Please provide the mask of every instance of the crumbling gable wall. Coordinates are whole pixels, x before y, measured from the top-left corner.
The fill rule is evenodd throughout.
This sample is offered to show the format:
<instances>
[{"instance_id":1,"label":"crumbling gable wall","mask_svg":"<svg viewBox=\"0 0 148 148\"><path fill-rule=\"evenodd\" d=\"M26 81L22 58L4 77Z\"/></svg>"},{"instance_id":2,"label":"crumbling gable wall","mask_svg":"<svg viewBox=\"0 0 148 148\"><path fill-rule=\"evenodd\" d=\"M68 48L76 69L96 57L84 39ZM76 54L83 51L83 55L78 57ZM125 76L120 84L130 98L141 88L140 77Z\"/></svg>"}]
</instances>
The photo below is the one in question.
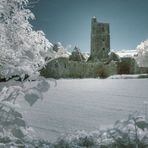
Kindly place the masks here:
<instances>
[{"instance_id":1,"label":"crumbling gable wall","mask_svg":"<svg viewBox=\"0 0 148 148\"><path fill-rule=\"evenodd\" d=\"M67 58L60 58L56 59L47 64L47 66L41 71L41 75L46 77L49 78L49 77L56 78L93 78L100 77L104 78L114 74L117 74L117 64L113 62L112 62L109 64L104 64L101 62L85 62L71 61Z\"/></svg>"}]
</instances>

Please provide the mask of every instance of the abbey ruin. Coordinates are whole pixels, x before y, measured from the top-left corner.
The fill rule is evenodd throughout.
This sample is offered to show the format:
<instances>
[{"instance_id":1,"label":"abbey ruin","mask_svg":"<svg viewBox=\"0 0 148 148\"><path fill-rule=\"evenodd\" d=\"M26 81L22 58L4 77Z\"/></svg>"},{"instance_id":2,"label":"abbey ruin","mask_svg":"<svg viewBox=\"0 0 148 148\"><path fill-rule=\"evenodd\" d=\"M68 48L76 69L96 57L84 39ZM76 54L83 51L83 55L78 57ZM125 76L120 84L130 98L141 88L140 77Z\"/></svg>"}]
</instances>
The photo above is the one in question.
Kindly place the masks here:
<instances>
[{"instance_id":1,"label":"abbey ruin","mask_svg":"<svg viewBox=\"0 0 148 148\"><path fill-rule=\"evenodd\" d=\"M97 60L102 61L107 60L109 55L110 49L110 37L109 24L107 23L103 23L97 22L97 21L96 17L93 17L91 21L91 51L90 60L95 61L99 61Z\"/></svg>"},{"instance_id":2,"label":"abbey ruin","mask_svg":"<svg viewBox=\"0 0 148 148\"><path fill-rule=\"evenodd\" d=\"M128 57L124 58L121 58L113 52L110 51L110 31L109 24L107 23L98 22L96 18L97 17L93 17L91 21L91 49L89 58L86 60L82 53L80 51L76 46L73 51L69 57L60 57L48 63L46 67L41 71L41 75L46 76L44 77L63 78L91 78L100 77L104 78L115 74L132 74L139 73L139 69L136 62L133 58Z\"/></svg>"}]
</instances>

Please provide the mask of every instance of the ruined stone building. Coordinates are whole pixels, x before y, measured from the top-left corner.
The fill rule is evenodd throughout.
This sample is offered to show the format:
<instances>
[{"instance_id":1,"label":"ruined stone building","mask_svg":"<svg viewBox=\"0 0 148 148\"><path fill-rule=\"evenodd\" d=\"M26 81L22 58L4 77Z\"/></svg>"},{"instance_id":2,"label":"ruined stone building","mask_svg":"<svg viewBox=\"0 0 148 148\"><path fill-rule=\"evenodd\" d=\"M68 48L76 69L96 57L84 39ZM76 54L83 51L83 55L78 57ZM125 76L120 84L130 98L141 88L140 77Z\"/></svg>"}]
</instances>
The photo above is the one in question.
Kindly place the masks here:
<instances>
[{"instance_id":1,"label":"ruined stone building","mask_svg":"<svg viewBox=\"0 0 148 148\"><path fill-rule=\"evenodd\" d=\"M47 65L41 72L41 76L42 75L46 77L63 78L87 78L102 77L104 78L111 75L118 74L131 74L138 73L138 70L137 65L134 59L128 58L124 58L122 59L118 57L115 53L111 52L110 51L110 33L109 24L107 23L102 23L97 21L96 17L93 17L91 21L91 47L90 56L87 61L84 58L82 54L78 48L76 46L75 48L70 56L67 58L62 57L55 59L49 63Z\"/></svg>"},{"instance_id":2,"label":"ruined stone building","mask_svg":"<svg viewBox=\"0 0 148 148\"><path fill-rule=\"evenodd\" d=\"M98 22L97 21L96 17L93 17L91 21L91 51L90 60L95 61L99 60L102 61L107 60L108 58L108 57L110 50L110 36L109 25L108 23L104 23Z\"/></svg>"}]
</instances>

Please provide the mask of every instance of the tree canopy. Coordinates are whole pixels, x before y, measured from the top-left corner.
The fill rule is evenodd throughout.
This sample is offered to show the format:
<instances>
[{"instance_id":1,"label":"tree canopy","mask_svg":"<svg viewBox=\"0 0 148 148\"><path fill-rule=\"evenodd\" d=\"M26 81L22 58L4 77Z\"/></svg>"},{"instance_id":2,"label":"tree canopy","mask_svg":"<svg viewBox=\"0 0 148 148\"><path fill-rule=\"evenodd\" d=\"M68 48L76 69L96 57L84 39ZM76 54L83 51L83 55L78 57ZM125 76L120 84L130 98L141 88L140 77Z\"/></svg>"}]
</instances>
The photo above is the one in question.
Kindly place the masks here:
<instances>
[{"instance_id":1,"label":"tree canopy","mask_svg":"<svg viewBox=\"0 0 148 148\"><path fill-rule=\"evenodd\" d=\"M30 75L37 74L40 69L44 66L46 62L45 59L51 59L54 55L52 48L53 45L46 39L45 34L41 31L36 31L32 29L32 26L29 21L35 18L34 14L26 7L29 3L29 1L27 0L1 0L0 3L0 33L1 31L0 38L0 75L8 79L13 76L15 75L19 75L22 79L24 78L26 74L30 76Z\"/></svg>"},{"instance_id":2,"label":"tree canopy","mask_svg":"<svg viewBox=\"0 0 148 148\"><path fill-rule=\"evenodd\" d=\"M148 67L148 40L145 41L140 43L140 45L138 45L136 49L137 49L138 56L137 57L137 61L140 67Z\"/></svg>"}]
</instances>

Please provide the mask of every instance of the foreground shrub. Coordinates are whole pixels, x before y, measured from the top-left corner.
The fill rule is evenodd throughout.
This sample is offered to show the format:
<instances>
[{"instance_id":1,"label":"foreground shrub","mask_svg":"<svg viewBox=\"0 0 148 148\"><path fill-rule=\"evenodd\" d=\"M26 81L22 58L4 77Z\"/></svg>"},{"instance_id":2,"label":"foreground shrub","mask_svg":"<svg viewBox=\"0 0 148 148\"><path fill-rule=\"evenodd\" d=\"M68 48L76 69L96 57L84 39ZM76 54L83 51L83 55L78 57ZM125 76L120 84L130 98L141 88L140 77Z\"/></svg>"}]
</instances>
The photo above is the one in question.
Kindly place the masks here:
<instances>
[{"instance_id":1,"label":"foreground shrub","mask_svg":"<svg viewBox=\"0 0 148 148\"><path fill-rule=\"evenodd\" d=\"M0 136L0 147L4 148L8 148L12 147L17 148L65 148L148 148L148 124L143 116L138 116L130 115L127 120L122 120L118 121L114 124L113 128L106 130L100 130L92 132L80 131L76 132L73 134L66 135L59 138L56 142L52 143L43 140L37 139L30 137L27 135L21 138L12 136Z\"/></svg>"},{"instance_id":2,"label":"foreground shrub","mask_svg":"<svg viewBox=\"0 0 148 148\"><path fill-rule=\"evenodd\" d=\"M76 132L75 134L62 137L55 142L55 143L51 145L54 148L147 148L148 146L148 124L142 116L138 116L130 115L127 120L118 121L114 124L113 128L104 131L100 131L88 133L83 131Z\"/></svg>"}]
</instances>

